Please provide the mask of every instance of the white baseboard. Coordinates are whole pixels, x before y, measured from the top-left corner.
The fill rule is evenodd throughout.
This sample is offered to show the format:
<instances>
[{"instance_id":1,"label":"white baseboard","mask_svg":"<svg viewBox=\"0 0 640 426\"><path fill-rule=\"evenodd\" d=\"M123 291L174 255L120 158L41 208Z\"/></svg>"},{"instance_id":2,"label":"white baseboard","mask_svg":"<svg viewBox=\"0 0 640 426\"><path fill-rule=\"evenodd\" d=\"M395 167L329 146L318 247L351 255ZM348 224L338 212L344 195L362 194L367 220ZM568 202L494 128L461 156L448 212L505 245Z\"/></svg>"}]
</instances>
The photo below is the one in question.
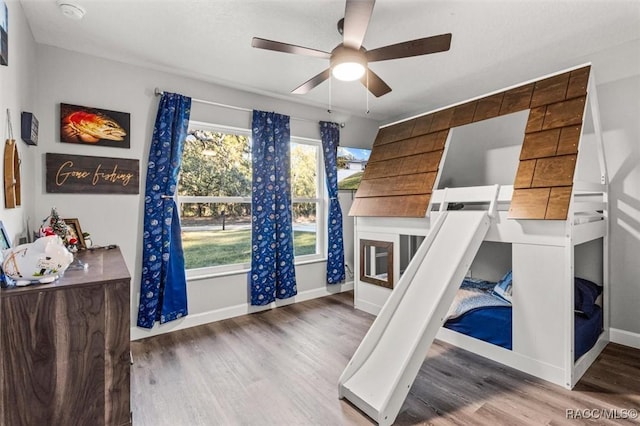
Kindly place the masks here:
<instances>
[{"instance_id":1,"label":"white baseboard","mask_svg":"<svg viewBox=\"0 0 640 426\"><path fill-rule=\"evenodd\" d=\"M609 330L611 342L635 348L640 349L640 334L614 328L610 328Z\"/></svg>"},{"instance_id":2,"label":"white baseboard","mask_svg":"<svg viewBox=\"0 0 640 426\"><path fill-rule=\"evenodd\" d=\"M353 290L354 286L353 281L342 284L328 285L324 287L305 291L299 293L295 296L287 299L280 299L268 305L262 306L253 306L247 303L195 314L190 314L183 318L163 324L157 324L151 329L146 329L134 326L130 328L130 340L135 340L167 333L213 322L283 306L347 291Z\"/></svg>"}]
</instances>

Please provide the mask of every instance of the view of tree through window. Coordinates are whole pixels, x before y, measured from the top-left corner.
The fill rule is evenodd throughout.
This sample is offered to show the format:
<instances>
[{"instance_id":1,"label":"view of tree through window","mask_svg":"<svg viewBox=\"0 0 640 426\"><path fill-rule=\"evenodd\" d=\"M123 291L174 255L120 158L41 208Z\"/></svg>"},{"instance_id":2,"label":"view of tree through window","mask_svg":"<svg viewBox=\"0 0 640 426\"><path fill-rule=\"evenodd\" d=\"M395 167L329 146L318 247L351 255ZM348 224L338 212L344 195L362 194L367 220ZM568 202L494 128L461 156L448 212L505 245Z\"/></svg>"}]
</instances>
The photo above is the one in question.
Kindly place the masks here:
<instances>
[{"instance_id":1,"label":"view of tree through window","mask_svg":"<svg viewBox=\"0 0 640 426\"><path fill-rule=\"evenodd\" d=\"M186 269L190 269L250 263L251 241L251 149L250 138L246 135L199 128L190 129L185 140L178 189L178 197L181 219L183 244ZM321 201L318 182L318 144L291 142L291 172L294 231L294 248L296 256L316 254L318 250L316 217Z\"/></svg>"}]
</instances>

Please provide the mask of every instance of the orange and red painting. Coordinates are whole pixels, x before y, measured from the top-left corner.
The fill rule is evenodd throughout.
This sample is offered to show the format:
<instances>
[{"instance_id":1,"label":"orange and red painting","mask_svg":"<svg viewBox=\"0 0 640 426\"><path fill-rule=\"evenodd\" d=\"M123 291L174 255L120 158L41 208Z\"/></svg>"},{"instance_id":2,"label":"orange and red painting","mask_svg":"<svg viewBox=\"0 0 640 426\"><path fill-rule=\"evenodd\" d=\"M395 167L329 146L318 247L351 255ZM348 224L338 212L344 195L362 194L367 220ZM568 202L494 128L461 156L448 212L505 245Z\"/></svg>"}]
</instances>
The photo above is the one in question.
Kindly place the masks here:
<instances>
[{"instance_id":1,"label":"orange and red painting","mask_svg":"<svg viewBox=\"0 0 640 426\"><path fill-rule=\"evenodd\" d=\"M60 138L61 142L86 144L126 148L130 148L130 114L128 113L107 110L60 103Z\"/></svg>"}]
</instances>

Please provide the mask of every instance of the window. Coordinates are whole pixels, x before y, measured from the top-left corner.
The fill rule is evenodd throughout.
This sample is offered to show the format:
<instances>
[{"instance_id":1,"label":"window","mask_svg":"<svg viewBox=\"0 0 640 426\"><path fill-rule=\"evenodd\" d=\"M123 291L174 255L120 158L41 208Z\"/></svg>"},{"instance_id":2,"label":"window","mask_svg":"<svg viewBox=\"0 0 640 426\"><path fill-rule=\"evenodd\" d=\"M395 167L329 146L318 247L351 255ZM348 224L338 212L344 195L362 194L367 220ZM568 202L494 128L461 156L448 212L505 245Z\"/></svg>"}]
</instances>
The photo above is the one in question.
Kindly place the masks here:
<instances>
[{"instance_id":1,"label":"window","mask_svg":"<svg viewBox=\"0 0 640 426\"><path fill-rule=\"evenodd\" d=\"M195 275L242 270L250 268L251 250L251 143L249 131L219 127L197 122L191 122L185 142L178 188L178 200L182 229L182 240L185 258L185 269L194 271ZM294 249L297 260L321 258L324 221L319 218L324 215L323 184L324 178L321 160L321 142L291 137L291 172Z\"/></svg>"}]
</instances>

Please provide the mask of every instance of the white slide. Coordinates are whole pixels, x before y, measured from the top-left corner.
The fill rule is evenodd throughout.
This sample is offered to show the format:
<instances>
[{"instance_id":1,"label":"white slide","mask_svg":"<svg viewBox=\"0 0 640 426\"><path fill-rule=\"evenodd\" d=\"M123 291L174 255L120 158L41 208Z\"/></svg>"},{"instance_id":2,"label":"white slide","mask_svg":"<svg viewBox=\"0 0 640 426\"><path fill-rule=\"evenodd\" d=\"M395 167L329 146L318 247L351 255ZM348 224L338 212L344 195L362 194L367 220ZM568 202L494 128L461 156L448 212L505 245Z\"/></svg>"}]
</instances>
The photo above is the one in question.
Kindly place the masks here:
<instances>
[{"instance_id":1,"label":"white slide","mask_svg":"<svg viewBox=\"0 0 640 426\"><path fill-rule=\"evenodd\" d=\"M488 211L441 211L428 234L339 379L339 397L347 399L381 425L389 425L394 422L415 378L459 288L489 228L491 220Z\"/></svg>"}]
</instances>

